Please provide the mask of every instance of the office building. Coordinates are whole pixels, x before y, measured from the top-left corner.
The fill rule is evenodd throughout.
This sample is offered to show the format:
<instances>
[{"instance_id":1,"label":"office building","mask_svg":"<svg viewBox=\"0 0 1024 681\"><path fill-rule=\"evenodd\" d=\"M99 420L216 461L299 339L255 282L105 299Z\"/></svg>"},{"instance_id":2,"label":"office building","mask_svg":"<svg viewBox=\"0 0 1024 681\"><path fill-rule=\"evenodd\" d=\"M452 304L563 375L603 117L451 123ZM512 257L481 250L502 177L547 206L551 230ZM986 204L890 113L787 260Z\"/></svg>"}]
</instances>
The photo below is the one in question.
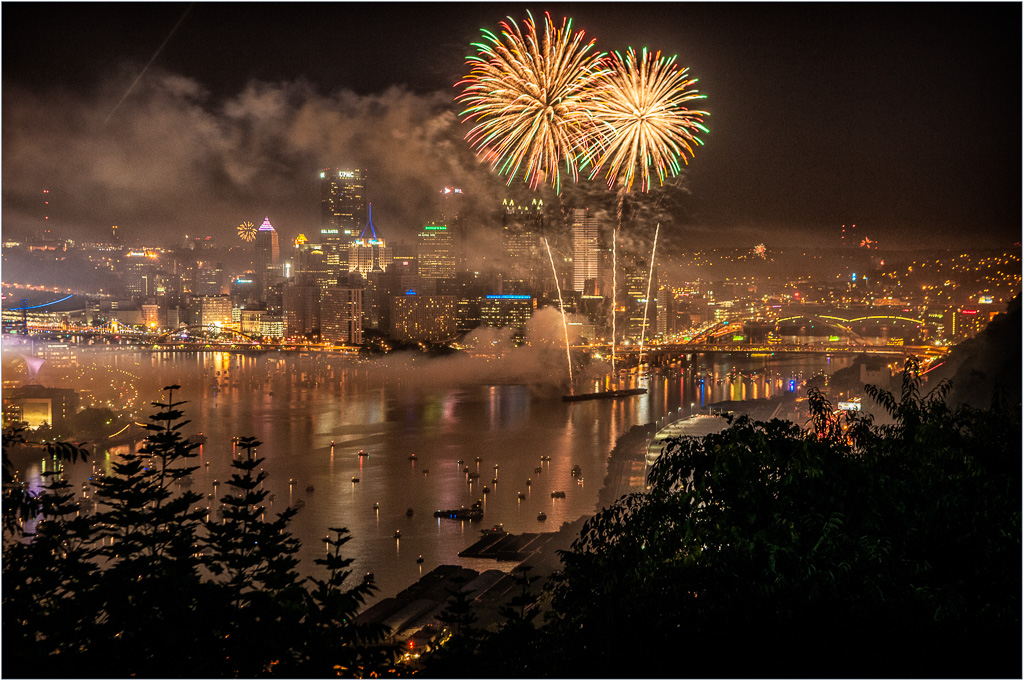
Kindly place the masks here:
<instances>
[{"instance_id":1,"label":"office building","mask_svg":"<svg viewBox=\"0 0 1024 681\"><path fill-rule=\"evenodd\" d=\"M354 169L331 167L323 169L320 173L320 215L321 243L348 243L358 234L369 218L366 190L367 171L363 169Z\"/></svg>"},{"instance_id":2,"label":"office building","mask_svg":"<svg viewBox=\"0 0 1024 681\"><path fill-rule=\"evenodd\" d=\"M278 234L267 216L257 231L254 243L254 275L257 285L257 294L260 300L266 300L266 289L280 278L280 256Z\"/></svg>"},{"instance_id":3,"label":"office building","mask_svg":"<svg viewBox=\"0 0 1024 681\"><path fill-rule=\"evenodd\" d=\"M325 342L354 345L362 343L362 301L363 291L357 288L345 287L330 287L322 291L320 307L321 325L321 339Z\"/></svg>"},{"instance_id":4,"label":"office building","mask_svg":"<svg viewBox=\"0 0 1024 681\"><path fill-rule=\"evenodd\" d=\"M418 235L417 264L419 277L426 279L450 279L455 277L456 257L452 234L447 225L425 225Z\"/></svg>"},{"instance_id":5,"label":"office building","mask_svg":"<svg viewBox=\"0 0 1024 681\"><path fill-rule=\"evenodd\" d=\"M599 275L600 252L599 243L599 231L597 218L587 209L573 209L571 215L570 222L573 244L573 290L582 293L586 290L586 280L597 280Z\"/></svg>"},{"instance_id":6,"label":"office building","mask_svg":"<svg viewBox=\"0 0 1024 681\"><path fill-rule=\"evenodd\" d=\"M232 303L229 295L211 295L195 297L195 307L197 314L197 323L201 326L226 326L232 322Z\"/></svg>"},{"instance_id":7,"label":"office building","mask_svg":"<svg viewBox=\"0 0 1024 681\"><path fill-rule=\"evenodd\" d=\"M390 337L396 341L417 342L440 342L452 339L456 334L456 298L452 296L429 296L413 293L392 297Z\"/></svg>"}]
</instances>

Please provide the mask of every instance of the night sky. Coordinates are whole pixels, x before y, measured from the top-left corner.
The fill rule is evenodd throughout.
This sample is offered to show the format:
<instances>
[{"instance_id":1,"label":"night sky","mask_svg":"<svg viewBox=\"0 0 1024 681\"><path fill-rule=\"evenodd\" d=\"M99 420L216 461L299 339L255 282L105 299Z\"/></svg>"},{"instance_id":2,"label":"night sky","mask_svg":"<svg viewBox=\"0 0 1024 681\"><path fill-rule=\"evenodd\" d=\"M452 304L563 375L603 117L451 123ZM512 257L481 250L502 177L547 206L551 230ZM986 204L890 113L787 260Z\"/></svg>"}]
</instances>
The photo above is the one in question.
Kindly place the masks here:
<instances>
[{"instance_id":1,"label":"night sky","mask_svg":"<svg viewBox=\"0 0 1024 681\"><path fill-rule=\"evenodd\" d=\"M83 240L104 238L115 223L128 238L164 241L168 234L210 234L229 243L239 222L269 216L284 238L317 232L317 170L328 165L369 168L375 225L385 238L409 238L428 216L432 197L445 184L458 184L482 204L492 205L503 184L473 156L463 137L470 126L460 123L453 84L468 71L463 63L483 27L496 29L501 19L550 12L558 24L567 15L603 52L641 46L675 55L698 79L710 133L685 172L668 229L686 246L834 244L841 224L857 223L859 233L896 248L973 245L1011 247L1021 232L1021 5L1017 3L807 4L394 4L43 4L7 2L2 5L3 47L3 227L6 233L37 231L44 187L52 191L54 230ZM166 39L166 44L134 88L129 88Z\"/></svg>"}]
</instances>

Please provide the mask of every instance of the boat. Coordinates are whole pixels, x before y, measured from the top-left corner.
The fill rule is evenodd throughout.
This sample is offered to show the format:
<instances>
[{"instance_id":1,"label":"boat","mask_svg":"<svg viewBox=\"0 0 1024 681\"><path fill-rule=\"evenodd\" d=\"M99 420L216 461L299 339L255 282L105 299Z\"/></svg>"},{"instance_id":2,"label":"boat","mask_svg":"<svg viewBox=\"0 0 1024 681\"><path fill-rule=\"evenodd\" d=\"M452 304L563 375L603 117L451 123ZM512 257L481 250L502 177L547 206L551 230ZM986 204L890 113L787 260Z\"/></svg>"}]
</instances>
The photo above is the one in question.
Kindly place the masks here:
<instances>
[{"instance_id":1,"label":"boat","mask_svg":"<svg viewBox=\"0 0 1024 681\"><path fill-rule=\"evenodd\" d=\"M305 488L306 490L306 492L313 492L315 489L313 485L309 485Z\"/></svg>"},{"instance_id":2,"label":"boat","mask_svg":"<svg viewBox=\"0 0 1024 681\"><path fill-rule=\"evenodd\" d=\"M538 512L537 520L540 521L545 521L547 518L546 514L542 510L539 514Z\"/></svg>"},{"instance_id":3,"label":"boat","mask_svg":"<svg viewBox=\"0 0 1024 681\"><path fill-rule=\"evenodd\" d=\"M521 500L525 500L527 497L528 496L524 493L520 492L517 495L518 499Z\"/></svg>"},{"instance_id":4,"label":"boat","mask_svg":"<svg viewBox=\"0 0 1024 681\"><path fill-rule=\"evenodd\" d=\"M364 450L360 449L357 456L364 457L368 456L368 453Z\"/></svg>"},{"instance_id":5,"label":"boat","mask_svg":"<svg viewBox=\"0 0 1024 681\"><path fill-rule=\"evenodd\" d=\"M417 458L416 454L411 454L408 458L408 459L413 461L417 460Z\"/></svg>"},{"instance_id":6,"label":"boat","mask_svg":"<svg viewBox=\"0 0 1024 681\"><path fill-rule=\"evenodd\" d=\"M374 582L374 573L370 572L368 572L364 575L363 579L363 583L370 583Z\"/></svg>"},{"instance_id":7,"label":"boat","mask_svg":"<svg viewBox=\"0 0 1024 681\"><path fill-rule=\"evenodd\" d=\"M356 483L360 482L360 478L356 477L352 477L351 480L352 483Z\"/></svg>"},{"instance_id":8,"label":"boat","mask_svg":"<svg viewBox=\"0 0 1024 681\"><path fill-rule=\"evenodd\" d=\"M412 508L408 508L406 512L406 516L409 517L413 516L414 515L414 511Z\"/></svg>"},{"instance_id":9,"label":"boat","mask_svg":"<svg viewBox=\"0 0 1024 681\"><path fill-rule=\"evenodd\" d=\"M582 470L580 466L578 465L574 465L571 470L571 475L574 477L578 477L582 475Z\"/></svg>"},{"instance_id":10,"label":"boat","mask_svg":"<svg viewBox=\"0 0 1024 681\"><path fill-rule=\"evenodd\" d=\"M379 502L377 503L375 503L373 507L375 511L376 510L379 510Z\"/></svg>"},{"instance_id":11,"label":"boat","mask_svg":"<svg viewBox=\"0 0 1024 681\"><path fill-rule=\"evenodd\" d=\"M543 462L547 461L547 462L551 461L551 457L548 455L542 455L539 459Z\"/></svg>"},{"instance_id":12,"label":"boat","mask_svg":"<svg viewBox=\"0 0 1024 681\"><path fill-rule=\"evenodd\" d=\"M467 477L472 480L472 479L476 479L480 477L478 472L470 472L468 474L467 472Z\"/></svg>"},{"instance_id":13,"label":"boat","mask_svg":"<svg viewBox=\"0 0 1024 681\"><path fill-rule=\"evenodd\" d=\"M534 473L538 474L542 473L543 470L542 467L537 467L534 469Z\"/></svg>"},{"instance_id":14,"label":"boat","mask_svg":"<svg viewBox=\"0 0 1024 681\"><path fill-rule=\"evenodd\" d=\"M503 528L503 524L500 524L488 529L482 529L481 533L485 535L504 535L508 534Z\"/></svg>"},{"instance_id":15,"label":"boat","mask_svg":"<svg viewBox=\"0 0 1024 681\"><path fill-rule=\"evenodd\" d=\"M202 433L197 433L192 435L187 438L188 443L193 444L201 445L207 442L207 437Z\"/></svg>"},{"instance_id":16,"label":"boat","mask_svg":"<svg viewBox=\"0 0 1024 681\"><path fill-rule=\"evenodd\" d=\"M424 562L424 559L422 555L421 555L416 559L416 563L421 564Z\"/></svg>"},{"instance_id":17,"label":"boat","mask_svg":"<svg viewBox=\"0 0 1024 681\"><path fill-rule=\"evenodd\" d=\"M646 394L647 388L634 388L632 389L623 389L594 393L586 393L562 396L563 401L578 401L600 399L614 399L631 396Z\"/></svg>"},{"instance_id":18,"label":"boat","mask_svg":"<svg viewBox=\"0 0 1024 681\"><path fill-rule=\"evenodd\" d=\"M567 494L563 491L552 491L551 493L551 497L554 498L565 498Z\"/></svg>"},{"instance_id":19,"label":"boat","mask_svg":"<svg viewBox=\"0 0 1024 681\"><path fill-rule=\"evenodd\" d=\"M445 518L459 520L478 520L483 517L483 513L482 509L476 508L463 508L457 509L435 511L434 518Z\"/></svg>"},{"instance_id":20,"label":"boat","mask_svg":"<svg viewBox=\"0 0 1024 681\"><path fill-rule=\"evenodd\" d=\"M491 491L489 486L484 486L482 489L482 493L484 494L488 494Z\"/></svg>"},{"instance_id":21,"label":"boat","mask_svg":"<svg viewBox=\"0 0 1024 681\"><path fill-rule=\"evenodd\" d=\"M526 484L528 487L532 485L531 479L527 479Z\"/></svg>"},{"instance_id":22,"label":"boat","mask_svg":"<svg viewBox=\"0 0 1024 681\"><path fill-rule=\"evenodd\" d=\"M434 518L446 518L460 520L478 520L483 517L482 502L478 501L473 504L471 508L467 508L463 507L459 509L445 510L439 510L434 513Z\"/></svg>"},{"instance_id":23,"label":"boat","mask_svg":"<svg viewBox=\"0 0 1024 681\"><path fill-rule=\"evenodd\" d=\"M401 537L401 532L400 530L396 530L393 536L396 539L400 539Z\"/></svg>"}]
</instances>

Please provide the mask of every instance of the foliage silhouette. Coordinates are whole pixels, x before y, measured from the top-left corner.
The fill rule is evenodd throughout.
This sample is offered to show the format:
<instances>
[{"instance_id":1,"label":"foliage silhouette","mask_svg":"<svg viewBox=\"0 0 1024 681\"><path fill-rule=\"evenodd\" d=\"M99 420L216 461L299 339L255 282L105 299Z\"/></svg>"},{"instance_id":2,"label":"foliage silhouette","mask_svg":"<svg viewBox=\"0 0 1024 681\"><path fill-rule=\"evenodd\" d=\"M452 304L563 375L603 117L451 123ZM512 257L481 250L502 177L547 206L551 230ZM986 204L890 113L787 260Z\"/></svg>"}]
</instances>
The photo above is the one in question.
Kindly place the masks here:
<instances>
[{"instance_id":1,"label":"foliage silhouette","mask_svg":"<svg viewBox=\"0 0 1024 681\"><path fill-rule=\"evenodd\" d=\"M286 529L297 511L289 508L272 520L265 520L262 460L254 455L259 442L245 437L220 509L206 508L203 496L181 488L194 470L195 446L182 438L183 414L173 396L178 386L168 386L166 401L157 402L145 446L113 463L112 472L93 483L102 509L95 514L83 513L60 469L52 472L38 495L29 494L14 479L7 448L26 442L23 431L8 431L4 436L3 674L14 677L186 677L319 675L358 676L383 673L393 662L393 649L383 645L381 628L354 625L351 618L375 587L361 583L346 590L349 562L338 553L347 531L336 527L331 556L316 562L327 566L327 580L313 580L312 592L296 572L298 543ZM85 458L79 447L51 444L42 449L61 462Z\"/></svg>"}]
</instances>

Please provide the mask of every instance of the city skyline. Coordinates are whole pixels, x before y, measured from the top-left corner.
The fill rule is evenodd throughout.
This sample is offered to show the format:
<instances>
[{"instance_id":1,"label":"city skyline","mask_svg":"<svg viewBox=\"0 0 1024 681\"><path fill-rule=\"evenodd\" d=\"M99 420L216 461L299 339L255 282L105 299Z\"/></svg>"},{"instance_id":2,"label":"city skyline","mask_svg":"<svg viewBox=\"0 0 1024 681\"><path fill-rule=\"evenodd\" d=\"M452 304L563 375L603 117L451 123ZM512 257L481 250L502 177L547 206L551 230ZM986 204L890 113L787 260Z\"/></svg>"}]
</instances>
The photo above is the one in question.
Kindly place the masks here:
<instances>
[{"instance_id":1,"label":"city skyline","mask_svg":"<svg viewBox=\"0 0 1024 681\"><path fill-rule=\"evenodd\" d=\"M483 28L494 30L506 16L522 22L527 10L568 18L604 51L646 46L672 54L698 78L710 134L662 206L669 239L692 247L792 242L812 245L850 223L885 248L912 248L926 241L1008 247L1020 238L1020 57L1017 32L1019 4L839 5L642 5L580 3L526 7L501 4L347 5L7 5L4 58L3 219L6 229L30 233L42 222L42 190L49 190L51 223L66 236L100 240L117 224L122 238L146 241L168 233L209 234L227 243L239 223L269 215L285 240L318 232L319 170L328 167L368 168L367 200L375 204L377 225L392 241L410 240L428 221L437 194L447 185L463 187L468 202L498 212L502 195L535 196L520 186L506 193L503 180L478 163L464 137L471 125L460 123L453 84L468 71L464 61ZM970 113L955 115L951 91L964 91ZM324 37L345 25L343 48ZM587 201L569 189L562 198L576 208Z\"/></svg>"}]
</instances>

